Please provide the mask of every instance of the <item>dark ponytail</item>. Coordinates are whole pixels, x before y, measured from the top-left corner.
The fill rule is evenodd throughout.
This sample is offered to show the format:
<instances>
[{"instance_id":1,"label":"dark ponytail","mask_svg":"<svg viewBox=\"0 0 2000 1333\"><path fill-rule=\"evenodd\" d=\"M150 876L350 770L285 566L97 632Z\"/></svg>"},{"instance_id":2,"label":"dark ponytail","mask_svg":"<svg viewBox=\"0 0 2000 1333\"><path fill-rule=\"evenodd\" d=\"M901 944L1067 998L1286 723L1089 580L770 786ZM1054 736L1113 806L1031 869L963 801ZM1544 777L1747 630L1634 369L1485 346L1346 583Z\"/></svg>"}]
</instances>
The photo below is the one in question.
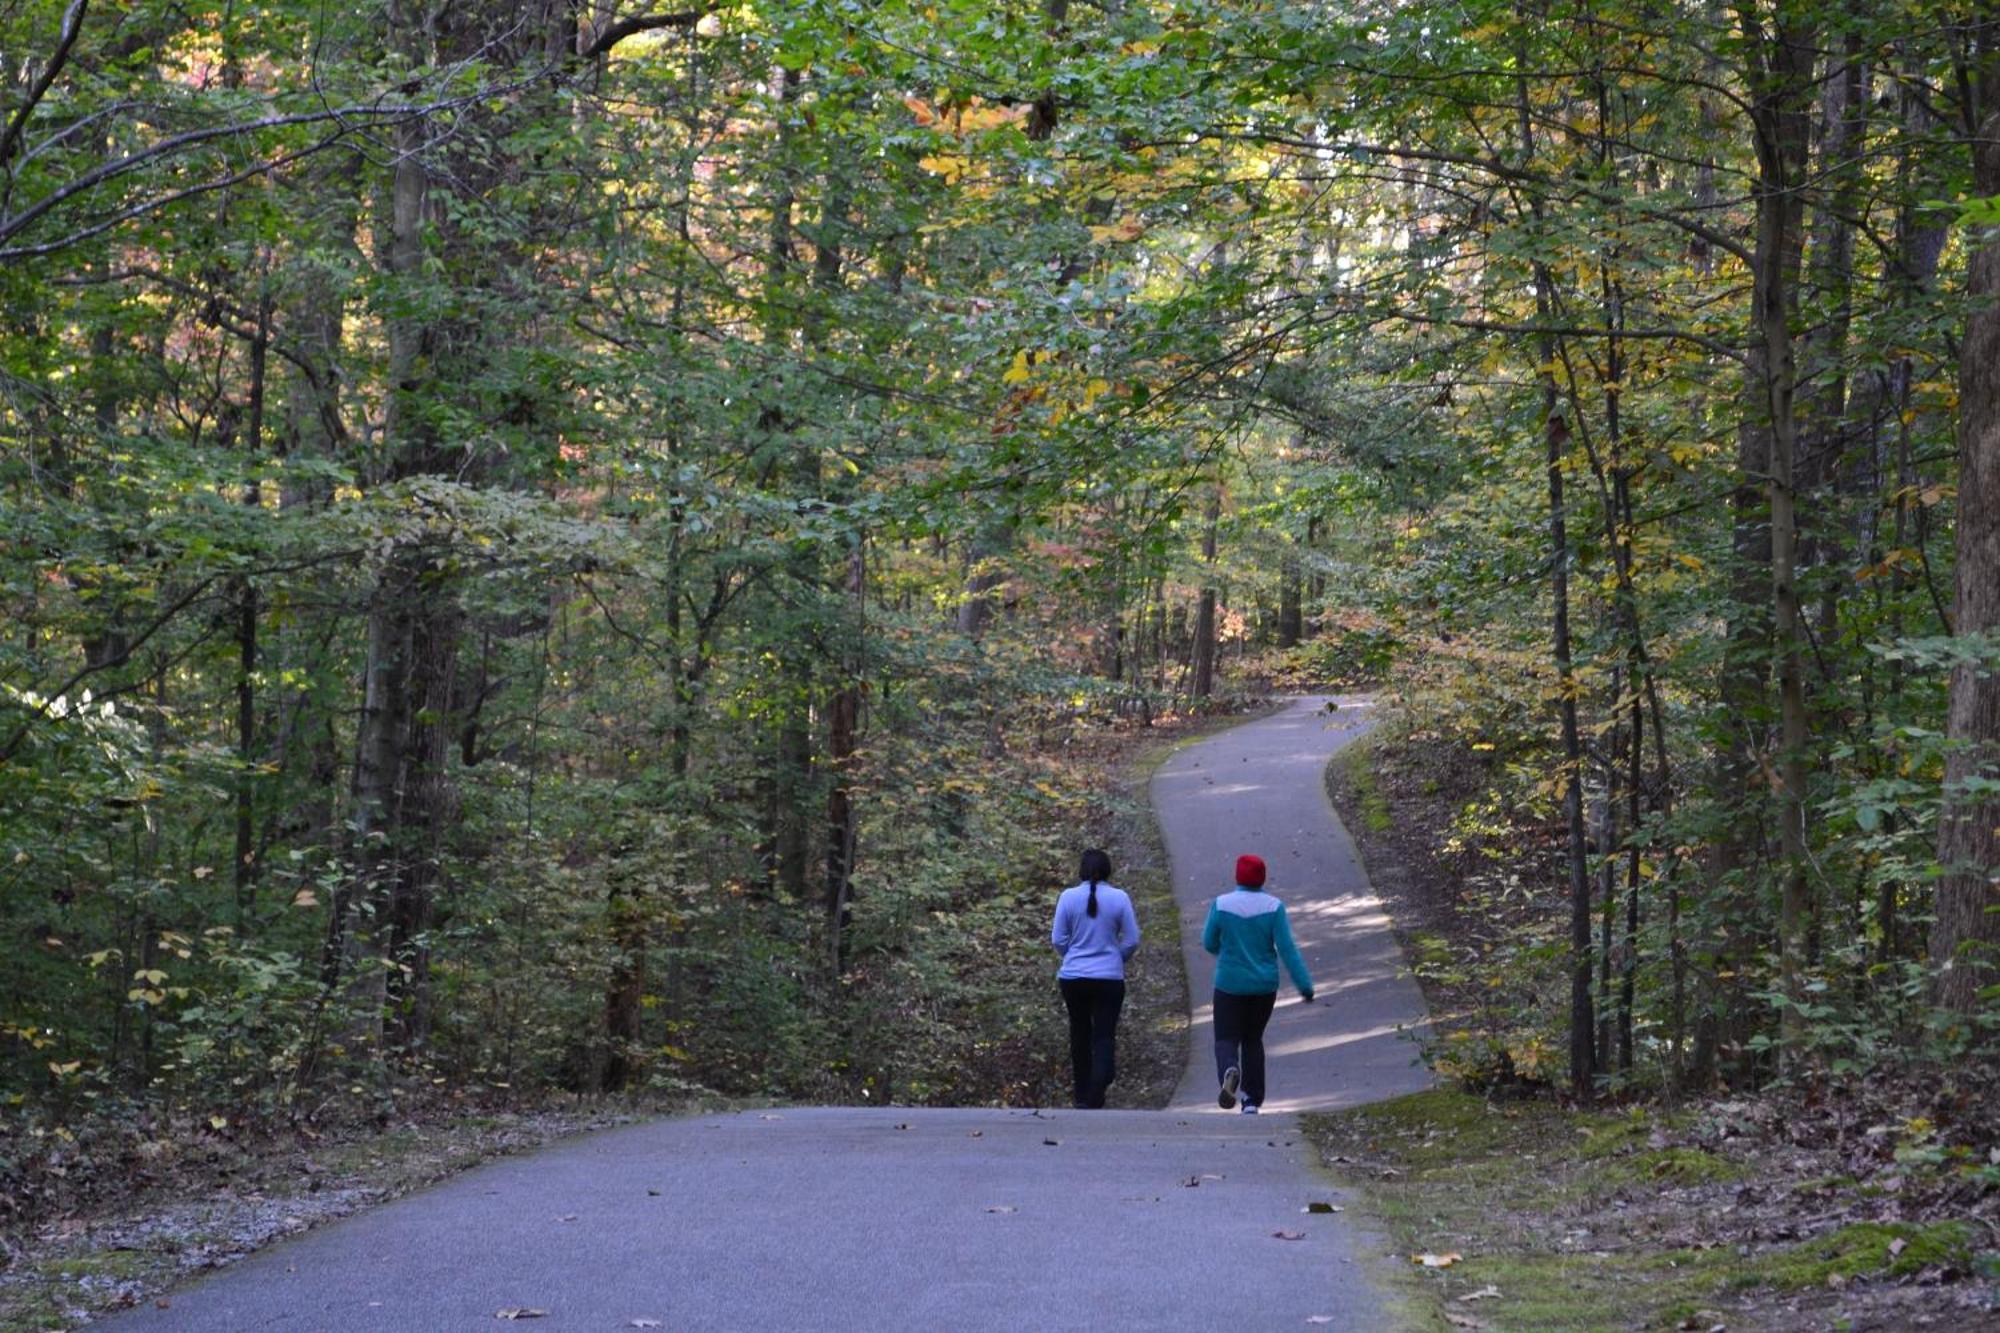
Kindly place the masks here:
<instances>
[{"instance_id":1,"label":"dark ponytail","mask_svg":"<svg viewBox=\"0 0 2000 1333\"><path fill-rule=\"evenodd\" d=\"M1111 864L1108 856L1103 850L1092 848L1082 853L1079 875L1089 886L1089 895L1086 914L1094 919L1098 914L1097 890L1100 882L1109 878L1111 873Z\"/></svg>"}]
</instances>

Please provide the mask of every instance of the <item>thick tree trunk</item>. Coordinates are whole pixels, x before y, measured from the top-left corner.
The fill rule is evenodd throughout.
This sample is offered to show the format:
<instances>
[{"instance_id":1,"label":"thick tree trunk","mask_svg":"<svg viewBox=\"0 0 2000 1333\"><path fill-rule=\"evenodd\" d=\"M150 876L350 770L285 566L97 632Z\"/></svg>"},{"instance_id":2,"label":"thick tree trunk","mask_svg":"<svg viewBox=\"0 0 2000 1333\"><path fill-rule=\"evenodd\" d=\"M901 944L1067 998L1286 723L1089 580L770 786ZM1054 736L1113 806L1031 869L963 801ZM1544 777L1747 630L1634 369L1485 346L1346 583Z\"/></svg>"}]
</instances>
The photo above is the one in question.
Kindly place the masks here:
<instances>
[{"instance_id":1,"label":"thick tree trunk","mask_svg":"<svg viewBox=\"0 0 2000 1333\"><path fill-rule=\"evenodd\" d=\"M1277 643L1281 649L1289 649L1297 646L1303 638L1303 603L1300 561L1294 544L1286 537L1286 546L1282 561L1280 575L1279 604L1276 633Z\"/></svg>"},{"instance_id":2,"label":"thick tree trunk","mask_svg":"<svg viewBox=\"0 0 2000 1333\"><path fill-rule=\"evenodd\" d=\"M1956 592L1953 629L1975 658L1961 663L1952 672L1947 728L1948 755L1937 853L1944 872L1938 883L1930 947L1938 1003L1967 1014L1982 1006L1981 992L2000 977L2000 802L1991 786L1980 792L1967 784L2000 778L2000 228L1987 228L1969 266L1970 311L1960 351ZM1980 81L1982 119L1972 144L1975 194L2000 194L2000 32L1984 33L1989 46Z\"/></svg>"},{"instance_id":3,"label":"thick tree trunk","mask_svg":"<svg viewBox=\"0 0 2000 1333\"><path fill-rule=\"evenodd\" d=\"M1780 866L1779 919L1779 986L1787 1001L1782 1023L1792 1042L1802 1036L1801 1006L1812 904L1806 849L1806 800L1809 730L1803 670L1805 635L1798 586L1799 521L1797 511L1800 431L1795 409L1797 370L1792 328L1804 230L1803 184L1810 151L1810 122L1815 33L1783 8L1769 37L1746 15L1745 39L1759 52L1752 77L1758 162L1756 242L1753 263L1753 318L1760 356L1748 389L1747 414L1767 421L1771 451L1767 491L1771 538L1771 587L1778 665L1781 728L1778 753Z\"/></svg>"}]
</instances>

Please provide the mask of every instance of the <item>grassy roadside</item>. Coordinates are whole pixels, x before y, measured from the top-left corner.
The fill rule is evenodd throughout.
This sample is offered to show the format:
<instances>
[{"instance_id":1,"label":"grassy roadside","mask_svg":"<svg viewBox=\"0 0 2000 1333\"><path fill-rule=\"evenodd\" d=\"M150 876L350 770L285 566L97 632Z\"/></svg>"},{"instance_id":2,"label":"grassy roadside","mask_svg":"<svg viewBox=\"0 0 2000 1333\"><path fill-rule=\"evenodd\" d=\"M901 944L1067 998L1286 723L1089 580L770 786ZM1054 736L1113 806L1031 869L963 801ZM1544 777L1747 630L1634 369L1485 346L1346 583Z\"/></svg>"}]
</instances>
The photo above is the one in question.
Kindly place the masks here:
<instances>
[{"instance_id":1,"label":"grassy roadside","mask_svg":"<svg viewBox=\"0 0 2000 1333\"><path fill-rule=\"evenodd\" d=\"M1709 1139L1700 1120L1632 1112L1590 1115L1543 1100L1496 1104L1463 1092L1442 1089L1306 1121L1307 1132L1326 1161L1360 1192L1397 1251L1407 1257L1400 1280L1414 1327L1550 1330L1802 1328L1899 1329L1927 1323L1952 1276L1970 1273L1988 1236L1973 1220L1883 1221L1857 1215L1816 1225L1796 1198L1764 1195L1772 1174L1753 1139L1735 1148ZM1981 1302L1968 1284L1956 1327L1976 1327ZM1739 1212L1762 1219L1740 1229L1723 1215Z\"/></svg>"},{"instance_id":2,"label":"grassy roadside","mask_svg":"<svg viewBox=\"0 0 2000 1333\"><path fill-rule=\"evenodd\" d=\"M1538 1088L1515 1086L1509 1094L1440 1090L1306 1120L1306 1132L1398 1256L1397 1282L1410 1328L1547 1331L1634 1329L1906 1330L1925 1327L2000 1328L2000 1187L1977 1171L1924 1165L1922 1122L1851 1104L1753 1096L1708 1099L1673 1110L1649 1103L1579 1109ZM1442 842L1454 796L1447 764L1410 759L1385 732L1350 748L1329 771L1329 789L1414 960L1441 1036L1475 1017L1489 987L1478 966L1428 967L1425 954L1475 959L1498 926L1463 882Z\"/></svg>"}]
</instances>

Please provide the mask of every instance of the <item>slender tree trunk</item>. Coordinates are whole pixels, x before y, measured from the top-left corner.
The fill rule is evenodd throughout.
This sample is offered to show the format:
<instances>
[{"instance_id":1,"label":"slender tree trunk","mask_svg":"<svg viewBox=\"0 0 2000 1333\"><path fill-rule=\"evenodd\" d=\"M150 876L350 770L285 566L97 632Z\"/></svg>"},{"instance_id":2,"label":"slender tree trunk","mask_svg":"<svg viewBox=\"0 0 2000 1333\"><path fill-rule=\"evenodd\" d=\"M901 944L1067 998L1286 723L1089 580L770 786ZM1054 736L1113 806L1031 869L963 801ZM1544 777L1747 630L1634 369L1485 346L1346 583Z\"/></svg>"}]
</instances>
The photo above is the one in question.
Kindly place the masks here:
<instances>
[{"instance_id":1,"label":"slender tree trunk","mask_svg":"<svg viewBox=\"0 0 2000 1333\"><path fill-rule=\"evenodd\" d=\"M1199 595L1195 621L1192 665L1193 677L1192 693L1197 700L1212 697L1215 682L1217 593L1213 574L1216 558L1221 492L1221 482L1217 481L1211 493L1205 513L1201 550L1204 563L1204 584Z\"/></svg>"},{"instance_id":2,"label":"slender tree trunk","mask_svg":"<svg viewBox=\"0 0 2000 1333\"><path fill-rule=\"evenodd\" d=\"M237 755L233 871L237 929L247 929L254 905L257 871L255 860L255 803L257 754L257 703L255 680L258 663L258 597L255 585L247 578L237 580ZM272 308L268 287L260 297L258 322L251 349L247 449L253 464L262 454L267 352ZM253 509L261 504L260 488L254 480L243 485L242 504Z\"/></svg>"}]
</instances>

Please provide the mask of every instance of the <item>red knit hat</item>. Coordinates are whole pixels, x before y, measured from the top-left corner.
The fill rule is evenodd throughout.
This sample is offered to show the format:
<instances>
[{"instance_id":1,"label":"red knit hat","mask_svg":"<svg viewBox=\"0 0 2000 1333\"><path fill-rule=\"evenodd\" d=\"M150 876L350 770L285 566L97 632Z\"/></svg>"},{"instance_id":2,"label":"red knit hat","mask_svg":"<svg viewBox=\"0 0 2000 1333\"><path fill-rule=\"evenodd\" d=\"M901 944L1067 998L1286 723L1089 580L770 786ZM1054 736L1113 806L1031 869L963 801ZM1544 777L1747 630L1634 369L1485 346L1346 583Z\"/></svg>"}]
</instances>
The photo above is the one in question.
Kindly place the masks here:
<instances>
[{"instance_id":1,"label":"red knit hat","mask_svg":"<svg viewBox=\"0 0 2000 1333\"><path fill-rule=\"evenodd\" d=\"M1239 856L1236 863L1235 878L1238 885L1250 888L1261 888L1265 883L1267 872L1265 862L1256 855L1247 854Z\"/></svg>"}]
</instances>

